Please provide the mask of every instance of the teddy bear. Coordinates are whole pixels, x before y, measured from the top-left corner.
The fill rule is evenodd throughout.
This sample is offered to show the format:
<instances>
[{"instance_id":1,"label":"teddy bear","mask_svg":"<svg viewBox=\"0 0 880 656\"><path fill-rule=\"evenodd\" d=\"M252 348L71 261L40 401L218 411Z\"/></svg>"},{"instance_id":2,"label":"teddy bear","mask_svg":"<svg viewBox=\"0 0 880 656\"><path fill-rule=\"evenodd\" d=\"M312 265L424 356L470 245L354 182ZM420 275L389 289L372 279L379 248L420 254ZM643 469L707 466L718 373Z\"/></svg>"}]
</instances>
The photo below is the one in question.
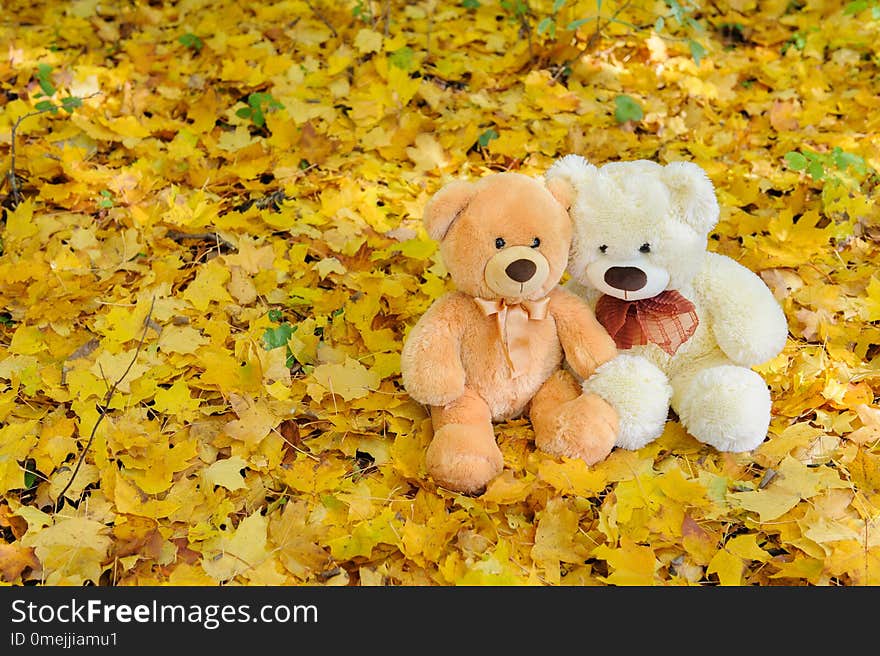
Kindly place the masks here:
<instances>
[{"instance_id":1,"label":"teddy bear","mask_svg":"<svg viewBox=\"0 0 880 656\"><path fill-rule=\"evenodd\" d=\"M434 434L425 454L426 471L437 484L460 493L479 494L503 469L503 458L494 433L494 423L521 416L530 418L536 446L551 455L580 458L590 465L607 457L615 444L618 429L617 414L611 405L596 394L583 392L572 372L587 380L595 369L616 356L617 350L609 334L600 326L588 304L559 284L567 266L573 226L568 211L574 189L562 179L546 186L540 179L516 172L491 173L476 180L457 179L446 184L429 199L422 218L428 235L439 242L439 253L456 289L436 299L406 335L401 353L402 384L410 397L429 407Z\"/></svg>"},{"instance_id":2,"label":"teddy bear","mask_svg":"<svg viewBox=\"0 0 880 656\"><path fill-rule=\"evenodd\" d=\"M598 369L582 388L609 401L619 413L619 434L616 446L635 450L662 434L671 406L684 428L696 439L721 451L740 452L753 450L765 439L771 416L771 399L766 381L752 368L778 355L784 347L789 331L783 310L763 281L753 272L728 256L708 251L707 238L720 216L714 186L704 170L692 162L678 161L664 165L647 160L613 162L597 167L574 153L557 159L546 172L548 184L565 181L576 189L570 212L575 226L566 287L589 302L598 320L613 337L621 355Z\"/></svg>"}]
</instances>

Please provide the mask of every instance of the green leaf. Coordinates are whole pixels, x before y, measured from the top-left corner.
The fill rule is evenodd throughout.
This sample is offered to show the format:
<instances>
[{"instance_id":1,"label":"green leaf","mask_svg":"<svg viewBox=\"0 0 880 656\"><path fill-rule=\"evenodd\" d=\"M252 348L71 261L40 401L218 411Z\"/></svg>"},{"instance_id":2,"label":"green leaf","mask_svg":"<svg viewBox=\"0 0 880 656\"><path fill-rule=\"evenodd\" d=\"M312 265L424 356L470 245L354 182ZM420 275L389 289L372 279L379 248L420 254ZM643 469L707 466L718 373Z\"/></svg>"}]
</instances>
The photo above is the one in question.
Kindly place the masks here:
<instances>
[{"instance_id":1,"label":"green leaf","mask_svg":"<svg viewBox=\"0 0 880 656\"><path fill-rule=\"evenodd\" d=\"M655 22L654 27L654 31L658 33L662 32L665 25L665 20L663 16L658 16Z\"/></svg>"},{"instance_id":2,"label":"green leaf","mask_svg":"<svg viewBox=\"0 0 880 656\"><path fill-rule=\"evenodd\" d=\"M409 46L404 46L390 53L388 57L389 63L405 71L410 71L414 65L414 52Z\"/></svg>"},{"instance_id":3,"label":"green leaf","mask_svg":"<svg viewBox=\"0 0 880 656\"><path fill-rule=\"evenodd\" d=\"M555 24L555 23L553 18L548 16L544 18L538 23L537 28L537 33L540 35L552 30L551 29Z\"/></svg>"},{"instance_id":4,"label":"green leaf","mask_svg":"<svg viewBox=\"0 0 880 656\"><path fill-rule=\"evenodd\" d=\"M558 13L566 3L567 0L555 0L553 5L552 12L553 14Z\"/></svg>"},{"instance_id":5,"label":"green leaf","mask_svg":"<svg viewBox=\"0 0 880 656\"><path fill-rule=\"evenodd\" d=\"M808 164L807 169L807 173L815 180L821 180L825 178L825 174L824 167L821 162L817 161L813 161Z\"/></svg>"},{"instance_id":6,"label":"green leaf","mask_svg":"<svg viewBox=\"0 0 880 656\"><path fill-rule=\"evenodd\" d=\"M30 489L34 487L38 479L36 472L32 471L28 468L25 468L24 475L24 483L25 489Z\"/></svg>"},{"instance_id":7,"label":"green leaf","mask_svg":"<svg viewBox=\"0 0 880 656\"><path fill-rule=\"evenodd\" d=\"M581 26L595 19L597 17L590 17L588 18L578 19L571 22L566 26L566 30L576 30Z\"/></svg>"},{"instance_id":8,"label":"green leaf","mask_svg":"<svg viewBox=\"0 0 880 656\"><path fill-rule=\"evenodd\" d=\"M615 118L619 124L629 121L640 121L643 116L643 111L639 104L634 99L627 95L622 94L615 97Z\"/></svg>"},{"instance_id":9,"label":"green leaf","mask_svg":"<svg viewBox=\"0 0 880 656\"><path fill-rule=\"evenodd\" d=\"M52 96L56 91L54 86L51 81L51 77L52 66L42 63L37 66L37 72L35 76L43 92L47 96Z\"/></svg>"},{"instance_id":10,"label":"green leaf","mask_svg":"<svg viewBox=\"0 0 880 656\"><path fill-rule=\"evenodd\" d=\"M249 107L239 108L236 112L236 116L243 118L250 118L252 114L252 109Z\"/></svg>"},{"instance_id":11,"label":"green leaf","mask_svg":"<svg viewBox=\"0 0 880 656\"><path fill-rule=\"evenodd\" d=\"M50 111L54 113L57 112L57 106L49 100L45 100L39 102L34 105L35 109L39 111Z\"/></svg>"},{"instance_id":12,"label":"green leaf","mask_svg":"<svg viewBox=\"0 0 880 656\"><path fill-rule=\"evenodd\" d=\"M686 18L686 22L694 31L698 32L702 32L704 28L697 20L691 17Z\"/></svg>"},{"instance_id":13,"label":"green leaf","mask_svg":"<svg viewBox=\"0 0 880 656\"><path fill-rule=\"evenodd\" d=\"M490 128L481 134L478 139L478 143L480 147L486 147L490 141L499 137L499 134L495 130Z\"/></svg>"},{"instance_id":14,"label":"green leaf","mask_svg":"<svg viewBox=\"0 0 880 656\"><path fill-rule=\"evenodd\" d=\"M69 113L71 113L75 108L82 107L83 102L81 98L74 96L68 96L70 97L63 98L61 102L63 109Z\"/></svg>"},{"instance_id":15,"label":"green leaf","mask_svg":"<svg viewBox=\"0 0 880 656\"><path fill-rule=\"evenodd\" d=\"M269 310L268 315L269 320L278 323L283 320L283 314L278 308L274 308Z\"/></svg>"},{"instance_id":16,"label":"green leaf","mask_svg":"<svg viewBox=\"0 0 880 656\"><path fill-rule=\"evenodd\" d=\"M287 345L289 339L297 328L285 322L274 328L267 328L263 335L263 341L265 350L270 350Z\"/></svg>"},{"instance_id":17,"label":"green leaf","mask_svg":"<svg viewBox=\"0 0 880 656\"><path fill-rule=\"evenodd\" d=\"M178 37L178 42L188 48L195 50L196 52L200 52L203 46L203 41L197 36L191 33L187 33Z\"/></svg>"},{"instance_id":18,"label":"green leaf","mask_svg":"<svg viewBox=\"0 0 880 656\"><path fill-rule=\"evenodd\" d=\"M703 58L707 54L707 50L698 42L692 39L688 41L691 54L693 59L696 65L699 66Z\"/></svg>"},{"instance_id":19,"label":"green leaf","mask_svg":"<svg viewBox=\"0 0 880 656\"><path fill-rule=\"evenodd\" d=\"M679 3L675 0L664 0L667 5L670 9L673 16L680 26L683 22L686 11L684 7Z\"/></svg>"},{"instance_id":20,"label":"green leaf","mask_svg":"<svg viewBox=\"0 0 880 656\"><path fill-rule=\"evenodd\" d=\"M835 147L832 151L831 156L836 167L844 171L851 166L857 174L864 175L867 171L867 167L864 159L857 155L844 151L839 147Z\"/></svg>"},{"instance_id":21,"label":"green leaf","mask_svg":"<svg viewBox=\"0 0 880 656\"><path fill-rule=\"evenodd\" d=\"M858 13L862 11L868 7L868 3L867 0L856 0L847 4L844 10L844 14L849 15L853 15Z\"/></svg>"},{"instance_id":22,"label":"green leaf","mask_svg":"<svg viewBox=\"0 0 880 656\"><path fill-rule=\"evenodd\" d=\"M789 151L784 157L790 169L794 171L800 171L805 169L808 163L806 158L800 153L796 151Z\"/></svg>"},{"instance_id":23,"label":"green leaf","mask_svg":"<svg viewBox=\"0 0 880 656\"><path fill-rule=\"evenodd\" d=\"M479 0L462 0L461 6L467 9L472 10L476 10L481 6Z\"/></svg>"},{"instance_id":24,"label":"green leaf","mask_svg":"<svg viewBox=\"0 0 880 656\"><path fill-rule=\"evenodd\" d=\"M262 113L265 105L265 109L281 109L285 106L278 101L268 92L254 92L249 95L248 100L248 105L253 109L252 116L255 123L263 118ZM260 116L258 120L256 116L258 112Z\"/></svg>"},{"instance_id":25,"label":"green leaf","mask_svg":"<svg viewBox=\"0 0 880 656\"><path fill-rule=\"evenodd\" d=\"M260 108L262 104L268 101L272 98L271 94L263 92L255 92L248 95L248 105L256 109Z\"/></svg>"}]
</instances>

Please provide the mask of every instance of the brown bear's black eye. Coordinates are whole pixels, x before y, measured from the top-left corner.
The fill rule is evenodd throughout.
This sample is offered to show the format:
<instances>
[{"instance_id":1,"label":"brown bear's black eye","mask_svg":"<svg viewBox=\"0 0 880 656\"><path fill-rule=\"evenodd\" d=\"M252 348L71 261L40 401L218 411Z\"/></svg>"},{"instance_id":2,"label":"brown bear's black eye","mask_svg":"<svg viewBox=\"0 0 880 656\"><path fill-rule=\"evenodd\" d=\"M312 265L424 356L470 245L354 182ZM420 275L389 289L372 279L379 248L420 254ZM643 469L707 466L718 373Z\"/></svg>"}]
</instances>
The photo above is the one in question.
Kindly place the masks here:
<instances>
[{"instance_id":1,"label":"brown bear's black eye","mask_svg":"<svg viewBox=\"0 0 880 656\"><path fill-rule=\"evenodd\" d=\"M495 241L495 245L496 249L501 249L505 247L506 246L506 242L502 237L498 237Z\"/></svg>"},{"instance_id":2,"label":"brown bear's black eye","mask_svg":"<svg viewBox=\"0 0 880 656\"><path fill-rule=\"evenodd\" d=\"M642 253L647 253L651 252L650 244L646 243L644 243L638 250Z\"/></svg>"},{"instance_id":3,"label":"brown bear's black eye","mask_svg":"<svg viewBox=\"0 0 880 656\"><path fill-rule=\"evenodd\" d=\"M607 245L604 245L604 244L599 247L599 251L604 254L607 250Z\"/></svg>"},{"instance_id":4,"label":"brown bear's black eye","mask_svg":"<svg viewBox=\"0 0 880 656\"><path fill-rule=\"evenodd\" d=\"M537 248L540 246L541 242L540 238L536 237L535 237L531 245L532 248Z\"/></svg>"}]
</instances>

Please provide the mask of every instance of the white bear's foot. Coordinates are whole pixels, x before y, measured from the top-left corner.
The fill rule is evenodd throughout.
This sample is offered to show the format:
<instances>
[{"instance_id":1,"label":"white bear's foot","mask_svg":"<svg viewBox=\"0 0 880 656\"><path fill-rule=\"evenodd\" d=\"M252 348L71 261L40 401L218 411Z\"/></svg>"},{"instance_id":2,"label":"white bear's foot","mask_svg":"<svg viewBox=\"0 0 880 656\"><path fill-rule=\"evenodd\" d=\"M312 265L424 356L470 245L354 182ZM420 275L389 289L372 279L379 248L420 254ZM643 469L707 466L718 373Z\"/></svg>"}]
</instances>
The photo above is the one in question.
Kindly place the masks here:
<instances>
[{"instance_id":1,"label":"white bear's foot","mask_svg":"<svg viewBox=\"0 0 880 656\"><path fill-rule=\"evenodd\" d=\"M596 394L609 403L618 413L619 431L615 446L631 450L639 449L661 435L667 419L672 389L665 374L647 359L637 355L621 354L599 367L583 384L583 392Z\"/></svg>"},{"instance_id":2,"label":"white bear's foot","mask_svg":"<svg viewBox=\"0 0 880 656\"><path fill-rule=\"evenodd\" d=\"M771 403L769 391L765 382L760 375L749 369L733 365L723 365L705 369L681 381L673 380L674 393L672 404L686 430L697 439L721 451L740 452L752 450L762 443L766 436L770 420Z\"/></svg>"}]
</instances>

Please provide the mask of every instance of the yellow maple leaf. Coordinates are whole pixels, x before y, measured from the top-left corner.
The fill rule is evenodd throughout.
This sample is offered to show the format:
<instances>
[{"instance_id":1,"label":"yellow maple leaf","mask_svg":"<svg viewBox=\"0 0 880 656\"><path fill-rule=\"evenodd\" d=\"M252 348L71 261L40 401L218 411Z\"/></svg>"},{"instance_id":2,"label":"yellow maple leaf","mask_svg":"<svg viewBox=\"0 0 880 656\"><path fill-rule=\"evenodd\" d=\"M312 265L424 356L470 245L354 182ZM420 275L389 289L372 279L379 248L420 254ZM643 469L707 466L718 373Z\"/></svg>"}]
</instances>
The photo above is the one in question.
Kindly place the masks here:
<instances>
[{"instance_id":1,"label":"yellow maple leaf","mask_svg":"<svg viewBox=\"0 0 880 656\"><path fill-rule=\"evenodd\" d=\"M578 533L580 514L567 507L565 501L559 498L549 500L544 510L535 517L538 521L534 544L531 550L531 558L544 570L549 583L557 584L561 581L560 563L582 563L589 549L575 539Z\"/></svg>"},{"instance_id":2,"label":"yellow maple leaf","mask_svg":"<svg viewBox=\"0 0 880 656\"><path fill-rule=\"evenodd\" d=\"M758 512L761 522L771 521L778 518L796 505L803 499L808 499L823 490L849 487L850 484L840 478L834 470L823 468L809 468L791 456L786 456L780 464L777 476L763 489L751 491L731 493L730 498L736 501L744 509Z\"/></svg>"},{"instance_id":3,"label":"yellow maple leaf","mask_svg":"<svg viewBox=\"0 0 880 656\"><path fill-rule=\"evenodd\" d=\"M201 266L195 280L187 287L182 296L191 303L193 307L201 312L207 311L212 302L223 303L231 303L232 299L227 290L226 286L231 276L229 269L215 259Z\"/></svg>"},{"instance_id":4,"label":"yellow maple leaf","mask_svg":"<svg viewBox=\"0 0 880 656\"><path fill-rule=\"evenodd\" d=\"M366 368L358 361L346 356L344 363L321 364L315 367L312 376L319 385L332 394L341 396L343 400L348 401L366 396L371 391L377 389L381 381L380 377L374 372Z\"/></svg>"},{"instance_id":5,"label":"yellow maple leaf","mask_svg":"<svg viewBox=\"0 0 880 656\"><path fill-rule=\"evenodd\" d=\"M26 534L21 541L22 546L33 547L36 556L44 569L48 574L45 580L46 585L81 585L88 581L97 584L104 569L104 563L112 542L109 536L110 529L101 522L81 517L62 518L50 526Z\"/></svg>"},{"instance_id":6,"label":"yellow maple leaf","mask_svg":"<svg viewBox=\"0 0 880 656\"><path fill-rule=\"evenodd\" d=\"M271 554L267 548L267 539L268 519L257 511L242 520L234 530L224 531L220 537L206 541L203 550L207 557L201 562L205 572L217 582L226 582L259 566Z\"/></svg>"},{"instance_id":7,"label":"yellow maple leaf","mask_svg":"<svg viewBox=\"0 0 880 656\"><path fill-rule=\"evenodd\" d=\"M199 406L199 399L191 397L190 388L184 379L178 379L167 389L161 389L157 390L154 396L154 406L157 411L172 415L185 414L197 409Z\"/></svg>"},{"instance_id":8,"label":"yellow maple leaf","mask_svg":"<svg viewBox=\"0 0 880 656\"><path fill-rule=\"evenodd\" d=\"M209 343L209 339L201 334L199 330L190 326L182 326L170 325L162 328L159 338L158 343L160 350L167 353L190 354L195 352L199 347Z\"/></svg>"},{"instance_id":9,"label":"yellow maple leaf","mask_svg":"<svg viewBox=\"0 0 880 656\"><path fill-rule=\"evenodd\" d=\"M618 547L614 547L604 544L593 550L593 556L607 561L609 568L609 575L603 578L608 584L627 586L644 586L653 585L655 581L655 572L658 566L654 551L650 546L640 545L634 542L626 536L622 536Z\"/></svg>"},{"instance_id":10,"label":"yellow maple leaf","mask_svg":"<svg viewBox=\"0 0 880 656\"><path fill-rule=\"evenodd\" d=\"M379 52L382 46L383 40L383 35L371 29L361 28L355 37L354 44L355 48L362 54L366 54L372 52Z\"/></svg>"},{"instance_id":11,"label":"yellow maple leaf","mask_svg":"<svg viewBox=\"0 0 880 656\"><path fill-rule=\"evenodd\" d=\"M205 479L208 484L213 486L218 485L232 491L246 487L241 472L247 465L246 461L238 456L234 456L221 460L219 460L210 465L204 472Z\"/></svg>"}]
</instances>

